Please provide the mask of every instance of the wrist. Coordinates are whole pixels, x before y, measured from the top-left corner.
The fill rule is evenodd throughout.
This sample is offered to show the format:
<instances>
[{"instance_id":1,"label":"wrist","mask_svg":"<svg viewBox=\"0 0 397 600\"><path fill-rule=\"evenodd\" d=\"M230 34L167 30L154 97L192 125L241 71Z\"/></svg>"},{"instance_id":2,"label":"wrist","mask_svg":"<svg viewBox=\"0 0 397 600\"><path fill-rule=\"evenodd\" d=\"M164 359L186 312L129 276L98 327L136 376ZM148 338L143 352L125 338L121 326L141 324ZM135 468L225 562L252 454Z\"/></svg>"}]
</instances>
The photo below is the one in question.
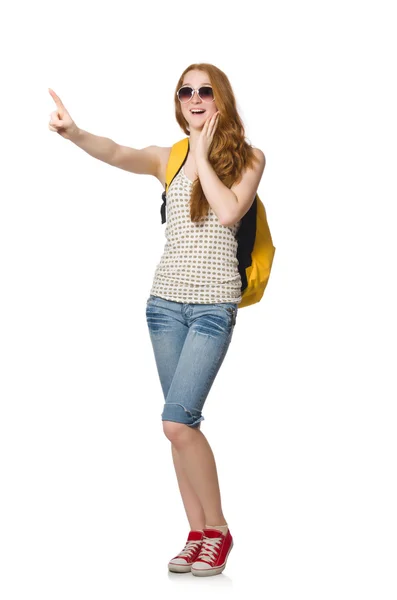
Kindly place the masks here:
<instances>
[{"instance_id":1,"label":"wrist","mask_svg":"<svg viewBox=\"0 0 397 600\"><path fill-rule=\"evenodd\" d=\"M210 164L208 157L209 156L204 156L206 157L200 157L196 158L196 163L197 167L202 164Z\"/></svg>"},{"instance_id":2,"label":"wrist","mask_svg":"<svg viewBox=\"0 0 397 600\"><path fill-rule=\"evenodd\" d=\"M77 125L74 125L71 129L71 130L67 132L67 139L75 143L81 135L82 131Z\"/></svg>"}]
</instances>

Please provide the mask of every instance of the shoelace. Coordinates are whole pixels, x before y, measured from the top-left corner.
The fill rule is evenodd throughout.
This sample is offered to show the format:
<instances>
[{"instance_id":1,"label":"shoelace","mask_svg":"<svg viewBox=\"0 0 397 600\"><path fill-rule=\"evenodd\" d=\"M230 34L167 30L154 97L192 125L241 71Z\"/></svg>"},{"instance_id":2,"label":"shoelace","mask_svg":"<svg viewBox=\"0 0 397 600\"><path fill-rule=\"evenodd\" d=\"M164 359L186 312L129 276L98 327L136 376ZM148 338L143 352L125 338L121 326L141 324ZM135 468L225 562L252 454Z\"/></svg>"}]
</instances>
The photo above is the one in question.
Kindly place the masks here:
<instances>
[{"instance_id":1,"label":"shoelace","mask_svg":"<svg viewBox=\"0 0 397 600\"><path fill-rule=\"evenodd\" d=\"M200 553L196 561L204 560L208 562L214 562L216 558L220 548L221 547L217 545L221 543L222 538L211 538L203 537L202 547Z\"/></svg>"},{"instance_id":2,"label":"shoelace","mask_svg":"<svg viewBox=\"0 0 397 600\"><path fill-rule=\"evenodd\" d=\"M191 540L186 543L186 544L184 548L178 556L183 557L187 556L189 558L192 553L196 552L197 548L201 545L201 541Z\"/></svg>"}]
</instances>

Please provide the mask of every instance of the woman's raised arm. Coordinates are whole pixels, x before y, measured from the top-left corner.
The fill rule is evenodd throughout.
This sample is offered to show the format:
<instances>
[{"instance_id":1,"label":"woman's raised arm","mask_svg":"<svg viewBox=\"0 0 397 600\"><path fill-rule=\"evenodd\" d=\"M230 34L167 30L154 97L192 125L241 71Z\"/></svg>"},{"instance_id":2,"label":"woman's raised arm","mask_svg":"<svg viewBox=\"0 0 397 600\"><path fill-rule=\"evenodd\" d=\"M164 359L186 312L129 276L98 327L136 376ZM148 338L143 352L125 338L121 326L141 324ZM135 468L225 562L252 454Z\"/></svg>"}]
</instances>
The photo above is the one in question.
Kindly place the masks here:
<instances>
[{"instance_id":1,"label":"woman's raised arm","mask_svg":"<svg viewBox=\"0 0 397 600\"><path fill-rule=\"evenodd\" d=\"M161 149L156 146L151 146L141 149L136 149L120 145L109 138L95 135L88 132L78 127L70 115L60 98L54 91L49 88L49 91L56 105L56 109L51 114L51 118L49 124L49 129L54 132L71 141L86 152L95 158L116 167L138 174L147 174L152 175L158 178L160 169Z\"/></svg>"}]
</instances>

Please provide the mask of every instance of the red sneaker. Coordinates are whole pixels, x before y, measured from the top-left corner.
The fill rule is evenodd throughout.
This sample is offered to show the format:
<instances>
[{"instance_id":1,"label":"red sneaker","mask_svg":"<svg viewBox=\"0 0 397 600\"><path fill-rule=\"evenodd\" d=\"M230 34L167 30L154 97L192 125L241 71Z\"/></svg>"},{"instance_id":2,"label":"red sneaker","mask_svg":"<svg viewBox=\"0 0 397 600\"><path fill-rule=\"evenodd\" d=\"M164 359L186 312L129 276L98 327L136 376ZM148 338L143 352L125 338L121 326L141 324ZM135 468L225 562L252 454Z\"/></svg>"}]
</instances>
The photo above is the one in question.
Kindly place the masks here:
<instances>
[{"instance_id":1,"label":"red sneaker","mask_svg":"<svg viewBox=\"0 0 397 600\"><path fill-rule=\"evenodd\" d=\"M219 574L224 570L228 556L233 546L233 539L229 531L224 535L221 531L214 529L203 529L204 535L200 551L198 556L191 566L191 574L198 576L207 576Z\"/></svg>"},{"instance_id":2,"label":"red sneaker","mask_svg":"<svg viewBox=\"0 0 397 600\"><path fill-rule=\"evenodd\" d=\"M183 550L168 563L169 570L173 572L187 572L191 570L192 563L196 560L201 548L203 537L203 532L198 530L190 530L186 544Z\"/></svg>"}]
</instances>

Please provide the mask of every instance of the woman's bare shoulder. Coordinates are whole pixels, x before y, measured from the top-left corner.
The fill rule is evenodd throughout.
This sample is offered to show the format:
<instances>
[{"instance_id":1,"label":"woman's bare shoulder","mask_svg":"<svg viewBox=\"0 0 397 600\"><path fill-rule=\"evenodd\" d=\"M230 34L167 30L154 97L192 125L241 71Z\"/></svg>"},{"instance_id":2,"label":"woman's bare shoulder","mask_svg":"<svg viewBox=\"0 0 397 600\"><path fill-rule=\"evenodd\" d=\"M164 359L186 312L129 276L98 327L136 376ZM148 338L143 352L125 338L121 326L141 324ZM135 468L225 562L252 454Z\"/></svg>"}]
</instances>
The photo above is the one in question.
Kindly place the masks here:
<instances>
[{"instance_id":1,"label":"woman's bare shoulder","mask_svg":"<svg viewBox=\"0 0 397 600\"><path fill-rule=\"evenodd\" d=\"M264 152L260 149L253 146L252 145L252 149L255 155L259 160L265 164L266 162L266 158Z\"/></svg>"}]
</instances>

